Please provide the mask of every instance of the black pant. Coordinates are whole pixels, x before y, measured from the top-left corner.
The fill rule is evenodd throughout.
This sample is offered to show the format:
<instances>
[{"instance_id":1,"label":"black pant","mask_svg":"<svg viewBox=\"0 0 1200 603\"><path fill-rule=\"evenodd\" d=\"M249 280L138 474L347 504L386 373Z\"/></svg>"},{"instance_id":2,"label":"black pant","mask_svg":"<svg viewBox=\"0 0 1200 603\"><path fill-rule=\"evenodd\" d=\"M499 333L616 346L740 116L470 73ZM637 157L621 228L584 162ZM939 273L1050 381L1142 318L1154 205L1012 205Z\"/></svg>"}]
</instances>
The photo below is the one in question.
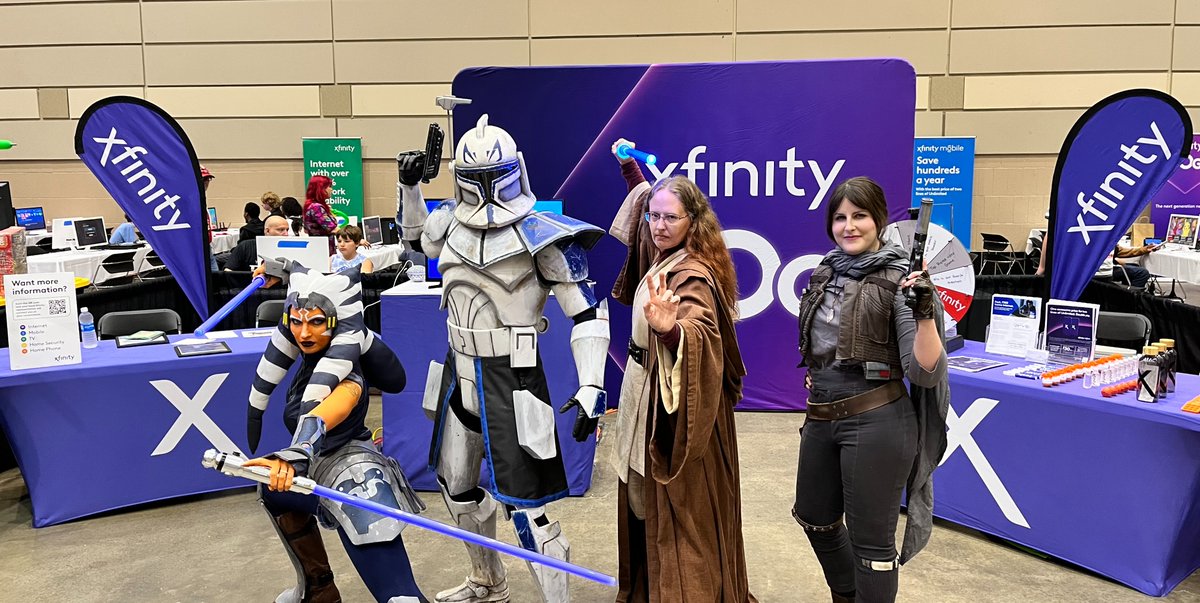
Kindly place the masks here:
<instances>
[{"instance_id":1,"label":"black pant","mask_svg":"<svg viewBox=\"0 0 1200 603\"><path fill-rule=\"evenodd\" d=\"M898 583L898 571L869 566L869 562L892 563L897 559L895 536L902 493L916 454L917 440L917 420L911 399L905 396L887 405L858 415L832 421L806 421L802 434L793 514L804 527L833 592L844 595L855 594L857 603L894 602Z\"/></svg>"}]
</instances>

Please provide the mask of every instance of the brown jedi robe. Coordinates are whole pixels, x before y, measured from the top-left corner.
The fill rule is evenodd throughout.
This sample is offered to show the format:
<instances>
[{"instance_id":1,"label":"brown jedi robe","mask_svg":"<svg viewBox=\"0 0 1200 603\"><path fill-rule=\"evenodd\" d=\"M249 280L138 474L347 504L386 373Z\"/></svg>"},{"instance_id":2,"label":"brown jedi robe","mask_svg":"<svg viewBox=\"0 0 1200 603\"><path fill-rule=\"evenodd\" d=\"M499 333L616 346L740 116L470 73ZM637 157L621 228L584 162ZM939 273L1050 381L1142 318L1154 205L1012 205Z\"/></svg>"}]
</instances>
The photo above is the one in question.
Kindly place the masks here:
<instances>
[{"instance_id":1,"label":"brown jedi robe","mask_svg":"<svg viewBox=\"0 0 1200 603\"><path fill-rule=\"evenodd\" d=\"M667 350L659 341L651 347L647 369L656 384L669 379L667 401L679 404L673 414L666 411L660 387L651 387L651 417L647 424L647 475L645 483L645 522L639 521L628 508L626 486L619 483L618 532L621 553L619 602L706 603L716 602L743 603L757 601L749 592L743 544L739 468L733 407L740 399L744 371L731 315L718 305L717 284L709 268L690 256L669 273L668 284L681 299L678 321L680 328L679 350ZM639 196L630 212L627 232L633 234L627 262L613 290L615 299L630 305L638 284L657 256L647 224L640 219L645 208L647 187L642 186L630 194ZM677 351L683 362L673 363Z\"/></svg>"}]
</instances>

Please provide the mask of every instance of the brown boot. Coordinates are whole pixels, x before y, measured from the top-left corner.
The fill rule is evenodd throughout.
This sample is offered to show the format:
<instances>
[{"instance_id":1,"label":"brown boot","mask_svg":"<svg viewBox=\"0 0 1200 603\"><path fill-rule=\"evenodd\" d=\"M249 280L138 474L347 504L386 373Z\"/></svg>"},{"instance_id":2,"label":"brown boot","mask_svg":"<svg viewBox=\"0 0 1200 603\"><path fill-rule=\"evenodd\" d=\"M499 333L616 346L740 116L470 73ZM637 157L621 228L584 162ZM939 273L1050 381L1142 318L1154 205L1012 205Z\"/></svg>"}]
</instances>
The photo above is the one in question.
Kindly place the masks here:
<instances>
[{"instance_id":1,"label":"brown boot","mask_svg":"<svg viewBox=\"0 0 1200 603\"><path fill-rule=\"evenodd\" d=\"M843 596L831 591L832 603L854 603L856 599L852 596L848 597Z\"/></svg>"},{"instance_id":2,"label":"brown boot","mask_svg":"<svg viewBox=\"0 0 1200 603\"><path fill-rule=\"evenodd\" d=\"M280 596L285 600L293 600L302 603L341 603L340 594L334 582L334 577L315 517L310 514L295 512L287 512L274 518L279 532L297 570L298 585L292 592L292 597Z\"/></svg>"}]
</instances>

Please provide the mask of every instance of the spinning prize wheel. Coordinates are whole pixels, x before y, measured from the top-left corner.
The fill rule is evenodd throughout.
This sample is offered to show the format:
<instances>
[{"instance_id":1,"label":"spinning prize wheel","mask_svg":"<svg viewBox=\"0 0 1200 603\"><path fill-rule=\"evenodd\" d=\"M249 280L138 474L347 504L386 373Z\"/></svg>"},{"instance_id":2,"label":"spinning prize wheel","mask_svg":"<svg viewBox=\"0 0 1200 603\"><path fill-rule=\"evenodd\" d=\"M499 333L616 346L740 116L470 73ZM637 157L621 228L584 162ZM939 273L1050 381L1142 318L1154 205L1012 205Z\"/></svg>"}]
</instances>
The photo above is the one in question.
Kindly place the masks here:
<instances>
[{"instance_id":1,"label":"spinning prize wheel","mask_svg":"<svg viewBox=\"0 0 1200 603\"><path fill-rule=\"evenodd\" d=\"M926 242L925 261L932 281L936 286L945 311L945 325L948 330L964 317L972 301L975 285L973 266L968 252L959 240L943 227L930 223ZM916 221L909 220L894 223L888 226L884 234L884 240L899 243L905 250L910 253Z\"/></svg>"}]
</instances>

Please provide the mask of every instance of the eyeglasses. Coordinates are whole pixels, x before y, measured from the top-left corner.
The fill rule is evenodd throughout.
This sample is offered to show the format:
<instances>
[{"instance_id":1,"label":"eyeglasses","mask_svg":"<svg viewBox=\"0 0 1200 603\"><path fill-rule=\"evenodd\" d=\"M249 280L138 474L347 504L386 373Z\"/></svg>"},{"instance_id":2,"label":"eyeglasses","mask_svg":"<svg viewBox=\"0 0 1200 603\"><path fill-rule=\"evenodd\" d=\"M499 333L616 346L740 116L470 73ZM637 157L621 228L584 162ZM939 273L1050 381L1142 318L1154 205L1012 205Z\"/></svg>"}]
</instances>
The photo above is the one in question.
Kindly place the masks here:
<instances>
[{"instance_id":1,"label":"eyeglasses","mask_svg":"<svg viewBox=\"0 0 1200 603\"><path fill-rule=\"evenodd\" d=\"M685 218L692 218L690 214L682 216L671 214L664 214L656 212L646 212L644 215L644 219L651 224L660 220L664 220L667 226L674 226L681 220Z\"/></svg>"}]
</instances>

